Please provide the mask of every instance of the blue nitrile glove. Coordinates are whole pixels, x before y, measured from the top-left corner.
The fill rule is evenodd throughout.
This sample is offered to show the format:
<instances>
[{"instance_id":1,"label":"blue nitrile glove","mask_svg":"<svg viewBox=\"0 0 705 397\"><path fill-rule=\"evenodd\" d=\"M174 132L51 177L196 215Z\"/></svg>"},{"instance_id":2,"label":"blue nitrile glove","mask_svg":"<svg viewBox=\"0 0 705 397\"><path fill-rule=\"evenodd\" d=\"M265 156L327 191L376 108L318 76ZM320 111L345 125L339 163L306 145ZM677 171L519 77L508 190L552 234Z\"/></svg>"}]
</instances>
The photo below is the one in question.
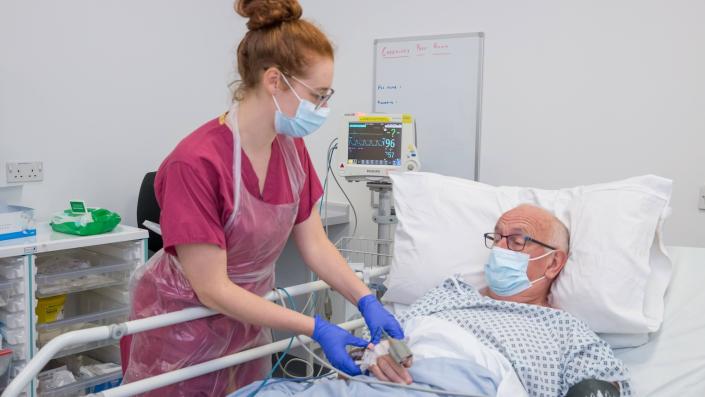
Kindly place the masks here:
<instances>
[{"instance_id":1,"label":"blue nitrile glove","mask_svg":"<svg viewBox=\"0 0 705 397\"><path fill-rule=\"evenodd\" d=\"M358 303L358 308L363 316L370 331L372 344L378 344L382 336L382 329L390 336L396 339L404 339L404 334L400 325L393 315L387 311L377 299L375 295L371 294L361 298Z\"/></svg>"},{"instance_id":2,"label":"blue nitrile glove","mask_svg":"<svg viewBox=\"0 0 705 397\"><path fill-rule=\"evenodd\" d=\"M344 347L347 345L352 345L358 347L364 347L368 346L368 342L360 338L354 336L339 326L329 323L316 314L314 329L312 337L322 348L327 358L334 367L352 376L361 374L360 368L354 364L354 362Z\"/></svg>"}]
</instances>

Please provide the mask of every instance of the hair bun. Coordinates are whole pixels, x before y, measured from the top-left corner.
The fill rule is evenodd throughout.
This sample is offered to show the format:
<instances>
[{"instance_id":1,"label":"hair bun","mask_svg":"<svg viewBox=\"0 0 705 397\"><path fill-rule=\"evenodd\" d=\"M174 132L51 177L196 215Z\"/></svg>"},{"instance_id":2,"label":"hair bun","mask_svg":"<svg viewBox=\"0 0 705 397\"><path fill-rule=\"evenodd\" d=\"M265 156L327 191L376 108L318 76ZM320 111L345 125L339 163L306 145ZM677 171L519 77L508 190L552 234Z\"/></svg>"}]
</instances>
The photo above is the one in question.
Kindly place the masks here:
<instances>
[{"instance_id":1,"label":"hair bun","mask_svg":"<svg viewBox=\"0 0 705 397\"><path fill-rule=\"evenodd\" d=\"M298 20L302 14L302 9L297 0L237 0L235 6L235 11L242 16L250 19L246 24L249 30L255 30L277 25L283 22Z\"/></svg>"}]
</instances>

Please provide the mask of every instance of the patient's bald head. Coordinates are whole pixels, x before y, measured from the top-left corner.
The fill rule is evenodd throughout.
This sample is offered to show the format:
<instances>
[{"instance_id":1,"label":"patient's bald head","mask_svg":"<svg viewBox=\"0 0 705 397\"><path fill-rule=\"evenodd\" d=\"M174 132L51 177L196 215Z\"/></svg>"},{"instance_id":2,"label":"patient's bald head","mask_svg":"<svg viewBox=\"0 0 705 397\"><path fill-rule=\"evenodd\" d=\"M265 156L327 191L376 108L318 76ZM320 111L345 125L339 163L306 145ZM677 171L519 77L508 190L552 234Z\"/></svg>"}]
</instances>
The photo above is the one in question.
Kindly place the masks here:
<instances>
[{"instance_id":1,"label":"patient's bald head","mask_svg":"<svg viewBox=\"0 0 705 397\"><path fill-rule=\"evenodd\" d=\"M495 242L495 246L522 252L528 254L530 258L538 258L530 261L527 270L527 275L532 284L529 288L514 295L506 296L500 296L488 290L487 295L496 299L548 306L548 296L551 285L563 268L568 259L570 237L569 232L565 225L549 211L537 206L526 204L522 204L502 214L496 223L494 232L504 236L517 235L529 238L519 238L512 242L506 238L502 238Z\"/></svg>"},{"instance_id":2,"label":"patient's bald head","mask_svg":"<svg viewBox=\"0 0 705 397\"><path fill-rule=\"evenodd\" d=\"M541 207L529 204L522 204L504 213L499 219L495 228L495 232L499 228L507 230L517 230L526 234L530 237L546 243L556 248L568 253L569 249L569 232L566 226L552 213Z\"/></svg>"}]
</instances>

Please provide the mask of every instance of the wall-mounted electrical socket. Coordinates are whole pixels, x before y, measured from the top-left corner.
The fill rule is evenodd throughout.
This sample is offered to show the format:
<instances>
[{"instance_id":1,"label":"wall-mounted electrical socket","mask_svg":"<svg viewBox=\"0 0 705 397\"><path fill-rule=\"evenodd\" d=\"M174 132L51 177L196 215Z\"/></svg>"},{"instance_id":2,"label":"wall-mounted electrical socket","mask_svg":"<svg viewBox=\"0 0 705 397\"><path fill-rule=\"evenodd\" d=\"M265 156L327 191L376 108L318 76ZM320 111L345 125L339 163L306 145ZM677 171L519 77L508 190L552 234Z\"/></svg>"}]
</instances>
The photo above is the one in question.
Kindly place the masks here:
<instances>
[{"instance_id":1,"label":"wall-mounted electrical socket","mask_svg":"<svg viewBox=\"0 0 705 397\"><path fill-rule=\"evenodd\" d=\"M705 210L705 186L702 186L699 191L699 193L698 208L701 210Z\"/></svg>"},{"instance_id":2,"label":"wall-mounted electrical socket","mask_svg":"<svg viewBox=\"0 0 705 397\"><path fill-rule=\"evenodd\" d=\"M37 182L43 180L43 163L40 161L33 162L6 162L6 180L8 184L18 183Z\"/></svg>"}]
</instances>

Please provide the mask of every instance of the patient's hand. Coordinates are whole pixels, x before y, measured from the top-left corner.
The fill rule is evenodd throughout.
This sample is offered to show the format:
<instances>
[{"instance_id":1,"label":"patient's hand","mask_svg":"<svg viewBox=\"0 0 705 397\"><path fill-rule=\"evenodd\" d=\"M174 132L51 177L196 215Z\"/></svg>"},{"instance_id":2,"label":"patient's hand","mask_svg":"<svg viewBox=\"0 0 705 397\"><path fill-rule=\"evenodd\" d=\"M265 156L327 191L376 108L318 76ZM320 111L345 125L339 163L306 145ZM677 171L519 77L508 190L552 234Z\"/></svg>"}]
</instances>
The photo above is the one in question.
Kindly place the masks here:
<instances>
[{"instance_id":1,"label":"patient's hand","mask_svg":"<svg viewBox=\"0 0 705 397\"><path fill-rule=\"evenodd\" d=\"M384 355L377 358L377 362L369 367L369 371L373 373L374 376L380 380L385 381L398 383L409 384L413 382L413 380L408 371L407 368L411 367L411 359L408 360L401 365L393 360L390 355Z\"/></svg>"}]
</instances>

